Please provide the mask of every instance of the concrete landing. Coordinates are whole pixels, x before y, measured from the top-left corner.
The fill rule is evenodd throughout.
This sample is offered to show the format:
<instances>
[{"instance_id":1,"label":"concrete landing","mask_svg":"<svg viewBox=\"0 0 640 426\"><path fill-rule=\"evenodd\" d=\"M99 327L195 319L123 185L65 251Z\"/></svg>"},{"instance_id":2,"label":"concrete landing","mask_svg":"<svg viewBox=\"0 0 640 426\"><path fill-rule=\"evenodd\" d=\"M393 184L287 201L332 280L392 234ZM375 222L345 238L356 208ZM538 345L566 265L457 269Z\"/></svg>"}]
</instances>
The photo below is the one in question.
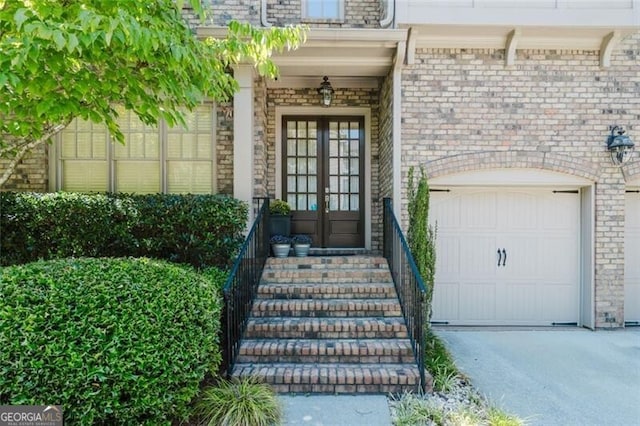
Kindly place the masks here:
<instances>
[{"instance_id":1,"label":"concrete landing","mask_svg":"<svg viewBox=\"0 0 640 426\"><path fill-rule=\"evenodd\" d=\"M313 395L309 396L301 395L279 395L285 413L283 425L332 426L388 426L392 424L386 395Z\"/></svg>"}]
</instances>

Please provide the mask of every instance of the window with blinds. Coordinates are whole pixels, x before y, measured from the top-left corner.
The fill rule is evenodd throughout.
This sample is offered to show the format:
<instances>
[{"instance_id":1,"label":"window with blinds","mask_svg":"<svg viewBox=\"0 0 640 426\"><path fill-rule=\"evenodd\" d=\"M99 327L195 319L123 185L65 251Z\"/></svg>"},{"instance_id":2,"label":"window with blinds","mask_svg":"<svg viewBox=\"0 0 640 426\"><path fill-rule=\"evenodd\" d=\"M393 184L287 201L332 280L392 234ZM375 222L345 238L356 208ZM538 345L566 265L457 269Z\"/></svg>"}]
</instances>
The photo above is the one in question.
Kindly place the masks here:
<instances>
[{"instance_id":1,"label":"window with blinds","mask_svg":"<svg viewBox=\"0 0 640 426\"><path fill-rule=\"evenodd\" d=\"M186 117L187 129L176 127L167 129L167 182L168 192L175 193L213 193L214 151L211 132L214 127L213 114L205 109L195 111Z\"/></svg>"},{"instance_id":2,"label":"window with blinds","mask_svg":"<svg viewBox=\"0 0 640 426\"><path fill-rule=\"evenodd\" d=\"M158 128L146 125L133 113L122 108L118 108L118 123L125 138L125 145L113 142L113 154L115 186L115 192L156 193L162 192L161 183L160 160L160 133Z\"/></svg>"},{"instance_id":3,"label":"window with blinds","mask_svg":"<svg viewBox=\"0 0 640 426\"><path fill-rule=\"evenodd\" d=\"M302 17L306 19L333 20L342 20L344 16L344 7L343 0L303 0L302 5Z\"/></svg>"},{"instance_id":4,"label":"window with blinds","mask_svg":"<svg viewBox=\"0 0 640 426\"><path fill-rule=\"evenodd\" d=\"M75 120L61 133L59 151L62 182L66 183L63 189L69 191L94 191L103 192L109 189L107 154L107 148L108 134L104 126L97 125L89 121Z\"/></svg>"},{"instance_id":5,"label":"window with blinds","mask_svg":"<svg viewBox=\"0 0 640 426\"><path fill-rule=\"evenodd\" d=\"M118 110L119 114L118 123L125 137L125 145L111 139L105 126L76 119L59 135L58 163L58 189L83 192L102 191L146 193L215 193L215 126L213 105L203 105L185 114L186 128L179 126L169 128L162 122L158 127L148 126L141 122L135 114L122 108Z\"/></svg>"}]
</instances>

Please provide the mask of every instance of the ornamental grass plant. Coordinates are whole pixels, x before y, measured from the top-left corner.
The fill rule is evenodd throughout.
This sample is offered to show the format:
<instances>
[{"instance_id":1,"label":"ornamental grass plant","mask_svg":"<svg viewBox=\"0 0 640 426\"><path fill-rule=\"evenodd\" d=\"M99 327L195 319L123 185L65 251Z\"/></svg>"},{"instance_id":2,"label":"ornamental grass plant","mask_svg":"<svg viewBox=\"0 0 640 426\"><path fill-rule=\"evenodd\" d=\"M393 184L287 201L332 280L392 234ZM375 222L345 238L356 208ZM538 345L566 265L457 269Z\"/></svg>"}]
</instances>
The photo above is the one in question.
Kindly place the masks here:
<instances>
[{"instance_id":1,"label":"ornamental grass plant","mask_svg":"<svg viewBox=\"0 0 640 426\"><path fill-rule=\"evenodd\" d=\"M197 406L197 412L207 426L267 426L280 424L283 414L282 408L276 394L270 386L261 382L256 378L250 377L248 378L234 379L230 381L222 380L215 385L205 389L201 394L201 398Z\"/></svg>"}]
</instances>

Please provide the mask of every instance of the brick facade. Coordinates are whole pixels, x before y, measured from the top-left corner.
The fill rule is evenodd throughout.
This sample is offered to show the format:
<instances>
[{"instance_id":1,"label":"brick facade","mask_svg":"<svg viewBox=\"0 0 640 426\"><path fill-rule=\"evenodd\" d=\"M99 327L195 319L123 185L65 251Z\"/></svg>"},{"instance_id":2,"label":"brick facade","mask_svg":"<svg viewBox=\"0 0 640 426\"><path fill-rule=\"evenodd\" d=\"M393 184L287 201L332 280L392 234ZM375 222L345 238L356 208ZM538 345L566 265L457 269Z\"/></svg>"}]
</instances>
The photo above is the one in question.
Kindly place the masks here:
<instances>
[{"instance_id":1,"label":"brick facade","mask_svg":"<svg viewBox=\"0 0 640 426\"><path fill-rule=\"evenodd\" d=\"M193 27L202 26L226 26L232 20L251 23L253 25L260 25L260 0L203 0L202 3L208 13L204 22L200 21L199 17L194 14L188 6L184 8L183 15Z\"/></svg>"},{"instance_id":2,"label":"brick facade","mask_svg":"<svg viewBox=\"0 0 640 426\"><path fill-rule=\"evenodd\" d=\"M265 80L261 78L255 80L254 91L254 154L254 197L265 197L269 196L268 183L269 181L268 176L269 164L267 131L268 127L267 106L267 89Z\"/></svg>"},{"instance_id":3,"label":"brick facade","mask_svg":"<svg viewBox=\"0 0 640 426\"><path fill-rule=\"evenodd\" d=\"M233 110L232 103L227 104L218 105L216 109L217 113L216 133L216 150L217 162L216 166L217 180L217 193L233 195L233 127Z\"/></svg>"},{"instance_id":4,"label":"brick facade","mask_svg":"<svg viewBox=\"0 0 640 426\"><path fill-rule=\"evenodd\" d=\"M42 144L28 154L19 162L10 178L0 190L5 191L18 191L47 192L49 188L49 170L47 157L48 147L46 144ZM9 160L0 160L0 173L4 173L9 164Z\"/></svg>"},{"instance_id":5,"label":"brick facade","mask_svg":"<svg viewBox=\"0 0 640 426\"><path fill-rule=\"evenodd\" d=\"M610 126L618 123L626 128L636 143L640 142L640 37L640 31L622 41L613 51L610 68L601 68L599 50L516 50L515 65L505 66L505 49L471 49L419 48L415 53L415 63L402 68L401 137L402 145L400 193L393 194L393 166L394 100L392 71L378 80L380 84L378 89L336 88L332 107L365 107L371 110L370 138L372 250L381 250L382 196L402 197L403 220L406 224L406 189L408 168L423 166L431 178L484 169L519 168L559 172L587 179L595 184L595 303L597 327L624 326L624 265L625 183L640 180L640 160L637 153L633 162L621 168L612 165L604 145ZM316 88L269 88L265 80L256 77L254 85L253 141L254 145L254 196L276 196L276 107L318 107L319 103ZM380 0L344 0L344 21L303 20L301 0L268 0L267 19L273 25L307 23L311 28L380 28ZM233 103L218 105L216 127L217 189L219 193L234 194L234 173L234 155L233 113ZM204 24L186 10L192 26L223 26L234 19L260 26L261 0L206 0L211 12ZM25 158L2 190L12 190L44 192L49 189L47 147L43 145ZM0 160L0 171L8 164Z\"/></svg>"},{"instance_id":6,"label":"brick facade","mask_svg":"<svg viewBox=\"0 0 640 426\"><path fill-rule=\"evenodd\" d=\"M270 23L280 26L303 23L311 27L338 28L381 28L379 24L381 13L379 0L344 0L344 19L340 20L329 20L307 19L302 18L302 4L303 0L267 0L267 18Z\"/></svg>"},{"instance_id":7,"label":"brick facade","mask_svg":"<svg viewBox=\"0 0 640 426\"><path fill-rule=\"evenodd\" d=\"M281 26L301 24L319 28L380 28L380 20L383 12L380 6L380 0L344 0L343 19L306 19L302 17L303 0L267 0L267 21L274 26ZM225 26L232 20L247 22L259 26L261 13L261 0L206 0L202 2L207 10L207 17L203 23L187 6L183 13L192 26Z\"/></svg>"},{"instance_id":8,"label":"brick facade","mask_svg":"<svg viewBox=\"0 0 640 426\"><path fill-rule=\"evenodd\" d=\"M555 51L533 50L518 51L515 67L504 67L504 50L420 49L416 52L416 63L403 70L402 140L403 146L402 169L404 201L408 167L423 165L430 177L481 169L521 167L556 171L586 178L596 183L595 277L596 326L623 326L624 288L624 194L625 180L638 175L638 164L620 169L612 165L604 144L611 125L622 124L632 133L637 133L640 116L640 70L637 59L640 55L640 33L625 40L613 56L610 69L600 68L598 51ZM605 322L605 317L614 318L614 322Z\"/></svg>"}]
</instances>

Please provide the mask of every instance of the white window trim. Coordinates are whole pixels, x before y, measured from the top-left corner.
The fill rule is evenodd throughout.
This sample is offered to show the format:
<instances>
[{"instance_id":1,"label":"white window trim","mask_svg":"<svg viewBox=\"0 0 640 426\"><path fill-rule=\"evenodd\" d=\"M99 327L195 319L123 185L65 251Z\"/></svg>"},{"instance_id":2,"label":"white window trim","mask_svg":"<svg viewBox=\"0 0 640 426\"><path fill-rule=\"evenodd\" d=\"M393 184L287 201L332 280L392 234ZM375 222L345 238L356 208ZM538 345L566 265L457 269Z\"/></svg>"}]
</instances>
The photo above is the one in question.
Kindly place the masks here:
<instances>
[{"instance_id":1,"label":"white window trim","mask_svg":"<svg viewBox=\"0 0 640 426\"><path fill-rule=\"evenodd\" d=\"M338 17L319 17L309 16L308 7L308 2L313 0L301 0L301 18L303 22L343 22L345 14L345 0L338 0ZM320 0L314 0L317 1L322 1Z\"/></svg>"},{"instance_id":2,"label":"white window trim","mask_svg":"<svg viewBox=\"0 0 640 426\"><path fill-rule=\"evenodd\" d=\"M62 190L63 178L63 173L62 160L60 157L62 139L60 131L53 139L48 151L49 175L49 191L53 192ZM158 160L160 163L160 193L168 193L168 184L167 167L168 157L167 153L168 149L167 145L168 141L167 132L168 126L164 120L160 120L158 124L158 133L160 140L160 151ZM213 102L205 102L202 104L211 105L212 123L212 155L211 160L213 171L211 180L212 194L218 193L217 182L218 167L217 160L217 104ZM110 143L111 137L107 129L107 142L106 159L108 166L108 179L107 192L115 192L116 180L115 172L114 149L115 151L114 143L119 143L114 141Z\"/></svg>"}]
</instances>

